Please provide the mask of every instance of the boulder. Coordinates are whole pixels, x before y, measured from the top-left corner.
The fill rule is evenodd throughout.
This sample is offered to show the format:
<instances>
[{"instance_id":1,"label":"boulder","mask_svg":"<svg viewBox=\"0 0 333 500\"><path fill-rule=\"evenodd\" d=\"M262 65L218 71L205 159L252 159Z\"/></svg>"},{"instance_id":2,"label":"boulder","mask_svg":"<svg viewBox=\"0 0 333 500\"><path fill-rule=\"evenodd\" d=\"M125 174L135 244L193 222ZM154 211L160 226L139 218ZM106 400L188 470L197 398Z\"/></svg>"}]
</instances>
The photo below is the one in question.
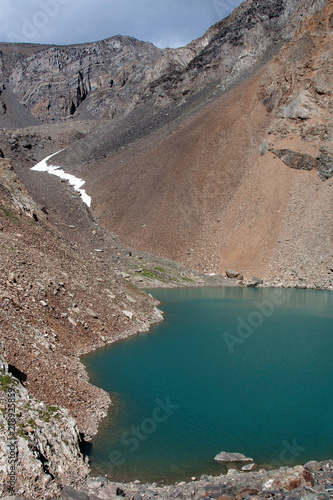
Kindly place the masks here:
<instances>
[{"instance_id":1,"label":"boulder","mask_svg":"<svg viewBox=\"0 0 333 500\"><path fill-rule=\"evenodd\" d=\"M317 159L319 163L318 169L318 173L320 177L322 180L326 180L332 177L333 175L333 157L328 151L323 148L321 148L321 153L318 157Z\"/></svg>"},{"instance_id":2,"label":"boulder","mask_svg":"<svg viewBox=\"0 0 333 500\"><path fill-rule=\"evenodd\" d=\"M129 311L124 310L123 313L123 315L130 319L131 321L133 318L133 313Z\"/></svg>"},{"instance_id":3,"label":"boulder","mask_svg":"<svg viewBox=\"0 0 333 500\"><path fill-rule=\"evenodd\" d=\"M259 285L263 284L263 280L259 278L255 277L254 277L247 283L247 287L257 287Z\"/></svg>"},{"instance_id":4,"label":"boulder","mask_svg":"<svg viewBox=\"0 0 333 500\"><path fill-rule=\"evenodd\" d=\"M93 489L98 489L102 487L103 485L107 484L107 479L103 477L99 477L97 478L89 478L87 481L87 487Z\"/></svg>"},{"instance_id":5,"label":"boulder","mask_svg":"<svg viewBox=\"0 0 333 500\"><path fill-rule=\"evenodd\" d=\"M309 171L313 169L317 169L319 165L318 160L314 158L310 155L306 153L301 153L288 149L281 149L269 148L269 151L276 155L280 159L288 166L295 169L307 170Z\"/></svg>"},{"instance_id":6,"label":"boulder","mask_svg":"<svg viewBox=\"0 0 333 500\"><path fill-rule=\"evenodd\" d=\"M260 156L266 155L264 154L268 151L269 147L269 143L266 142L262 144L261 145L259 149Z\"/></svg>"},{"instance_id":7,"label":"boulder","mask_svg":"<svg viewBox=\"0 0 333 500\"><path fill-rule=\"evenodd\" d=\"M253 458L247 457L244 455L240 453L234 453L222 452L215 456L214 460L218 461L219 462L246 462L244 461L250 462L254 462Z\"/></svg>"},{"instance_id":8,"label":"boulder","mask_svg":"<svg viewBox=\"0 0 333 500\"><path fill-rule=\"evenodd\" d=\"M95 319L98 319L98 314L96 312L89 308L87 308L86 311L86 313L90 316Z\"/></svg>"},{"instance_id":9,"label":"boulder","mask_svg":"<svg viewBox=\"0 0 333 500\"><path fill-rule=\"evenodd\" d=\"M71 487L67 486L65 486L62 490L60 494L60 496L61 500L89 500L89 498L87 494L78 491Z\"/></svg>"},{"instance_id":10,"label":"boulder","mask_svg":"<svg viewBox=\"0 0 333 500\"><path fill-rule=\"evenodd\" d=\"M233 270L226 270L226 276L229 278L237 278L241 279L240 276L242 275L238 272Z\"/></svg>"},{"instance_id":11,"label":"boulder","mask_svg":"<svg viewBox=\"0 0 333 500\"><path fill-rule=\"evenodd\" d=\"M253 463L245 465L242 468L243 471L251 471L255 466L255 464Z\"/></svg>"}]
</instances>

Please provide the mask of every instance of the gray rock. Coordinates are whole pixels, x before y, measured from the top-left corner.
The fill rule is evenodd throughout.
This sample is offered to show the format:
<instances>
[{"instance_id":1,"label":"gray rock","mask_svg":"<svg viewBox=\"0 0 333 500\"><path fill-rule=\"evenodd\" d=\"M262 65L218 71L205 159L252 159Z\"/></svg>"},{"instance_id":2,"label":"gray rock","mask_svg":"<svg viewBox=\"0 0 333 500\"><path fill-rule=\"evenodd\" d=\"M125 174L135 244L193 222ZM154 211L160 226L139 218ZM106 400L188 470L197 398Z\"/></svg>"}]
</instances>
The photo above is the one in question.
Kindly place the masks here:
<instances>
[{"instance_id":1,"label":"gray rock","mask_svg":"<svg viewBox=\"0 0 333 500\"><path fill-rule=\"evenodd\" d=\"M89 500L89 498L87 494L78 491L71 487L67 486L65 486L61 491L60 496L61 500Z\"/></svg>"},{"instance_id":2,"label":"gray rock","mask_svg":"<svg viewBox=\"0 0 333 500\"><path fill-rule=\"evenodd\" d=\"M222 452L215 456L214 460L221 462L236 462L253 461L253 458L247 457L244 455L240 453L234 453Z\"/></svg>"},{"instance_id":3,"label":"gray rock","mask_svg":"<svg viewBox=\"0 0 333 500\"><path fill-rule=\"evenodd\" d=\"M86 313L90 316L95 319L98 319L98 316L96 312L89 308L86 311Z\"/></svg>"},{"instance_id":4,"label":"gray rock","mask_svg":"<svg viewBox=\"0 0 333 500\"><path fill-rule=\"evenodd\" d=\"M247 284L246 286L249 287L256 287L261 284L263 284L263 280L259 278L253 277Z\"/></svg>"},{"instance_id":5,"label":"gray rock","mask_svg":"<svg viewBox=\"0 0 333 500\"><path fill-rule=\"evenodd\" d=\"M125 272L119 272L119 276L125 279L127 279L131 277L131 275Z\"/></svg>"},{"instance_id":6,"label":"gray rock","mask_svg":"<svg viewBox=\"0 0 333 500\"><path fill-rule=\"evenodd\" d=\"M153 497L158 495L155 491L151 489L147 489L145 493L145 496L149 497Z\"/></svg>"},{"instance_id":7,"label":"gray rock","mask_svg":"<svg viewBox=\"0 0 333 500\"><path fill-rule=\"evenodd\" d=\"M232 270L226 270L226 275L227 277L232 279L234 278L238 278L240 279L241 274L239 272Z\"/></svg>"},{"instance_id":8,"label":"gray rock","mask_svg":"<svg viewBox=\"0 0 333 500\"><path fill-rule=\"evenodd\" d=\"M264 143L260 146L259 151L261 156L266 155L264 154L268 151L269 147L269 143L266 142Z\"/></svg>"},{"instance_id":9,"label":"gray rock","mask_svg":"<svg viewBox=\"0 0 333 500\"><path fill-rule=\"evenodd\" d=\"M99 478L89 478L87 481L87 487L92 489L96 489L101 488L105 483L106 485L107 481L105 478L101 477Z\"/></svg>"},{"instance_id":10,"label":"gray rock","mask_svg":"<svg viewBox=\"0 0 333 500\"><path fill-rule=\"evenodd\" d=\"M319 156L317 159L319 163L318 168L318 173L320 177L322 180L326 180L332 177L333 175L333 156L330 155L327 151L323 151Z\"/></svg>"},{"instance_id":11,"label":"gray rock","mask_svg":"<svg viewBox=\"0 0 333 500\"><path fill-rule=\"evenodd\" d=\"M295 169L307 170L309 171L313 169L317 169L319 165L318 160L314 158L310 155L306 153L301 153L288 149L281 149L269 148L269 151L276 155L279 158L289 167Z\"/></svg>"},{"instance_id":12,"label":"gray rock","mask_svg":"<svg viewBox=\"0 0 333 500\"><path fill-rule=\"evenodd\" d=\"M283 110L282 115L284 118L299 119L311 119L319 114L319 110L318 106L313 98L309 92L303 89Z\"/></svg>"},{"instance_id":13,"label":"gray rock","mask_svg":"<svg viewBox=\"0 0 333 500\"><path fill-rule=\"evenodd\" d=\"M255 466L255 465L253 462L252 464L248 464L243 466L242 469L244 471L251 471Z\"/></svg>"},{"instance_id":14,"label":"gray rock","mask_svg":"<svg viewBox=\"0 0 333 500\"><path fill-rule=\"evenodd\" d=\"M311 471L315 471L315 472L319 471L319 470L321 466L319 462L315 461L310 461L303 465L304 469L307 469Z\"/></svg>"},{"instance_id":15,"label":"gray rock","mask_svg":"<svg viewBox=\"0 0 333 500\"><path fill-rule=\"evenodd\" d=\"M129 311L124 310L123 313L123 315L127 317L131 320L133 319L133 313Z\"/></svg>"},{"instance_id":16,"label":"gray rock","mask_svg":"<svg viewBox=\"0 0 333 500\"><path fill-rule=\"evenodd\" d=\"M282 96L282 93L280 89L276 90L274 90L269 96L264 99L263 98L263 103L268 113L271 113L273 110L278 104Z\"/></svg>"},{"instance_id":17,"label":"gray rock","mask_svg":"<svg viewBox=\"0 0 333 500\"><path fill-rule=\"evenodd\" d=\"M117 484L112 483L108 483L102 488L98 495L100 499L104 500L108 500L117 496L118 494L119 489L119 485Z\"/></svg>"},{"instance_id":18,"label":"gray rock","mask_svg":"<svg viewBox=\"0 0 333 500\"><path fill-rule=\"evenodd\" d=\"M16 496L8 496L4 497L1 497L1 500L26 500L22 497Z\"/></svg>"}]
</instances>

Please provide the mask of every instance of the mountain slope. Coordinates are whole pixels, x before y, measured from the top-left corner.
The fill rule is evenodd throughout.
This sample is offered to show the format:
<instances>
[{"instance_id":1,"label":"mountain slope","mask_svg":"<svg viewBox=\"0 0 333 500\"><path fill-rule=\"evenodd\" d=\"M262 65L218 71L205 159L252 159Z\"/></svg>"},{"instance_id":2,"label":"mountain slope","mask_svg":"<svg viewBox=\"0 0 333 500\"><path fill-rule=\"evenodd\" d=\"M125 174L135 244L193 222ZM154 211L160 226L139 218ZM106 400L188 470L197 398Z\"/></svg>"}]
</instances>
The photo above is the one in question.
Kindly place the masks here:
<instances>
[{"instance_id":1,"label":"mountain slope","mask_svg":"<svg viewBox=\"0 0 333 500\"><path fill-rule=\"evenodd\" d=\"M267 0L263 2L256 0L247 0L226 19L216 24L201 38L180 49L158 49L149 43L141 42L129 37L118 36L95 43L69 46L44 46L0 44L0 76L19 101L35 119L46 121L63 119L68 117L85 118L115 118L134 108L140 102L150 100L163 107L174 102L179 103L214 81L221 91L228 88L267 58L295 31L304 13L309 15L316 9L322 7L324 0Z\"/></svg>"},{"instance_id":2,"label":"mountain slope","mask_svg":"<svg viewBox=\"0 0 333 500\"><path fill-rule=\"evenodd\" d=\"M332 4L331 0L322 12L305 22L277 58L253 76L196 111L191 111L140 141L82 168L94 201L92 207L106 226L112 228L129 244L137 248L164 255L201 270L223 272L228 268L235 268L249 278L254 274L269 280L282 280L298 286L332 286L332 230L329 222L332 212L331 149L331 91L328 83L331 79L329 61L332 57ZM310 172L290 167L279 158L284 150L290 150L293 158L312 158L316 168Z\"/></svg>"},{"instance_id":3,"label":"mountain slope","mask_svg":"<svg viewBox=\"0 0 333 500\"><path fill-rule=\"evenodd\" d=\"M93 197L92 211L128 245L173 259L199 270L222 273L228 268L235 268L249 279L254 273L270 281L284 280L299 285L331 286L330 229L322 231L331 212L331 181L320 181L330 177L332 161L329 146L331 139L330 62L332 54L331 1L310 20L299 23L326 3L321 0L259 1L247 0L226 19L212 27L204 36L183 49L161 51L148 44L123 37L81 46L44 48L36 53L20 54L11 71L6 70L11 56L3 59L3 72L22 102L42 119L69 115L73 98L75 110L72 119L59 123L59 132L53 125L34 128L30 150L12 145L10 154L16 157L16 171L37 197L36 178L24 167L25 159L39 159L71 144L53 159L68 171L86 180L88 193ZM300 162L305 166L309 160L314 168L313 172L289 169ZM65 107L58 106L64 84L69 87ZM84 122L74 120L91 114L102 119ZM42 76L41 83L31 92L34 74ZM114 70L117 75L110 90L110 78ZM45 94L52 105L44 107ZM52 76L54 82L49 90L47 83ZM284 43L279 56L270 61ZM113 101L118 111L114 115Z\"/></svg>"}]
</instances>

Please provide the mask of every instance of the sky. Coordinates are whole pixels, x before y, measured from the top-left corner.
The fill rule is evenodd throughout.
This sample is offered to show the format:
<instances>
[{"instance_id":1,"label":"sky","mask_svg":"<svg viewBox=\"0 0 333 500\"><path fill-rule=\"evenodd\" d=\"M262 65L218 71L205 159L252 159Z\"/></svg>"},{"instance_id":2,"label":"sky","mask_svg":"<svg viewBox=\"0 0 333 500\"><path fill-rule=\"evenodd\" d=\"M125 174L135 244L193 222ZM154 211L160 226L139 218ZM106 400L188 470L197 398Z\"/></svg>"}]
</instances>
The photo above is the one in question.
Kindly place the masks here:
<instances>
[{"instance_id":1,"label":"sky","mask_svg":"<svg viewBox=\"0 0 333 500\"><path fill-rule=\"evenodd\" d=\"M64 45L96 41L116 35L128 35L144 41L148 41L161 48L170 47L180 47L203 35L210 26L228 15L240 4L242 0L0 0L0 42L15 42L57 44Z\"/></svg>"}]
</instances>

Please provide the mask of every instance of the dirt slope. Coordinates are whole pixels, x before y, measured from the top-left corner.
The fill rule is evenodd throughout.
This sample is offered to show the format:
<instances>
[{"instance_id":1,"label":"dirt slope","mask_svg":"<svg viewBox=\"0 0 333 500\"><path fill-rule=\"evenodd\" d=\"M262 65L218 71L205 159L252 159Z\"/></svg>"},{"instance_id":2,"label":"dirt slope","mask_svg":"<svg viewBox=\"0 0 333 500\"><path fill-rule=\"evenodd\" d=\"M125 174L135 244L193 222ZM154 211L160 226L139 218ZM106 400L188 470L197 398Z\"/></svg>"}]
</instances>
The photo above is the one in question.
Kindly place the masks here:
<instances>
[{"instance_id":1,"label":"dirt slope","mask_svg":"<svg viewBox=\"0 0 333 500\"><path fill-rule=\"evenodd\" d=\"M327 61L332 57L332 2L328 2L326 9L305 23L276 59L254 76L205 106L131 146L119 151L106 160L100 160L93 171L87 172L87 184L93 198L93 210L102 217L103 224L112 229L127 243L139 249L166 256L201 270L223 272L228 268L235 268L249 278L254 274L269 280L285 280L301 287L304 282L314 286L332 286L332 228L330 222L333 207L330 151L331 90L323 88L323 82L330 78ZM284 150L310 156L316 165L321 151L325 156L327 176L322 180L316 171L289 168L275 153ZM312 61L315 68L309 73L309 42L316 57ZM287 91L280 83L288 80ZM298 65L291 65L297 55ZM310 106L311 113L302 116ZM275 152L265 150L274 146ZM293 75L289 68L295 67Z\"/></svg>"}]
</instances>

